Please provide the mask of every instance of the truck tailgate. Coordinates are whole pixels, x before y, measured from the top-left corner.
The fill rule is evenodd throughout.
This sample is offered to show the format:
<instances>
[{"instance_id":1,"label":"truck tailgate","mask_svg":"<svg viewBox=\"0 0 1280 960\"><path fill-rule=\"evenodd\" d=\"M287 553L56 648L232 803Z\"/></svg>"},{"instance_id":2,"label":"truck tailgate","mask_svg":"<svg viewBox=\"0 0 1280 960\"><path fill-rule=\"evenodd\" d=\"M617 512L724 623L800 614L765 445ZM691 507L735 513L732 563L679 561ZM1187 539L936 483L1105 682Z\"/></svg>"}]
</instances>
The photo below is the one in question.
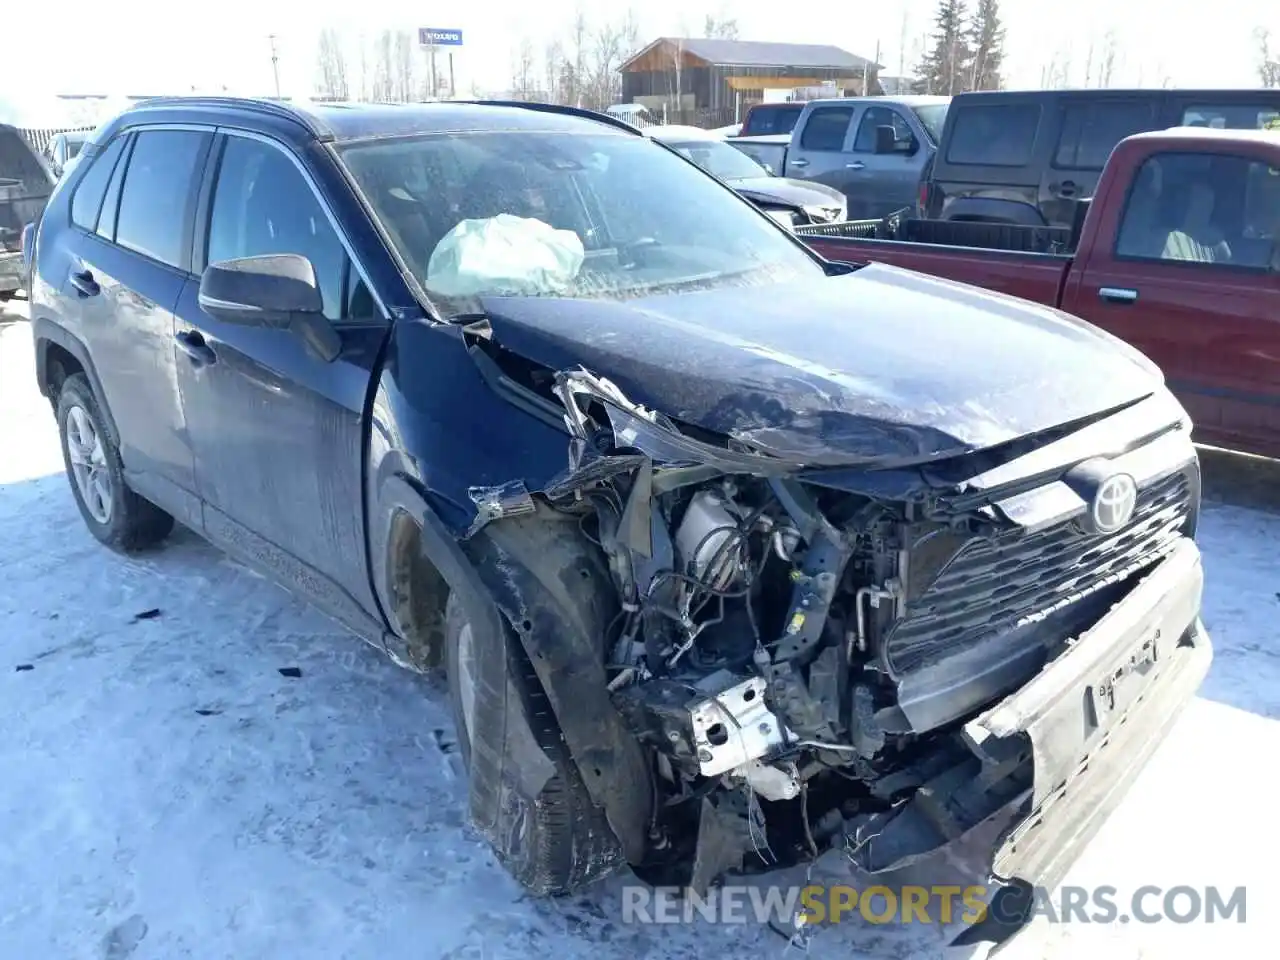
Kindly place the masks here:
<instances>
[{"instance_id":1,"label":"truck tailgate","mask_svg":"<svg viewBox=\"0 0 1280 960\"><path fill-rule=\"evenodd\" d=\"M884 240L818 236L805 236L804 241L822 256L830 260L851 262L880 262L985 288L1055 307L1059 306L1065 279L1073 261L1070 255L1029 253Z\"/></svg>"}]
</instances>

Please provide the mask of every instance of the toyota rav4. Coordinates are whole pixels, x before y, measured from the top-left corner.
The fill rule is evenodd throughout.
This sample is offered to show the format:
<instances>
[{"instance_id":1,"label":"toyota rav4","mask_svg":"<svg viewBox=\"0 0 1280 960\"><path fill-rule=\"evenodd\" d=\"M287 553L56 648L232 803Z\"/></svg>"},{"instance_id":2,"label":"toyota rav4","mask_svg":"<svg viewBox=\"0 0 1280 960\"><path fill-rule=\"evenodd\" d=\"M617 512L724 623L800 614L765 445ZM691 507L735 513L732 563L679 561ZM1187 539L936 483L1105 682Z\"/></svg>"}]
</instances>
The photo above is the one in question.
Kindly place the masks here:
<instances>
[{"instance_id":1,"label":"toyota rav4","mask_svg":"<svg viewBox=\"0 0 1280 960\"><path fill-rule=\"evenodd\" d=\"M694 163L616 120L579 110L499 103L300 107L223 99L150 100L104 126L51 199L35 240L32 322L40 387L55 408L72 492L90 532L107 545L130 551L159 543L177 520L306 597L406 666L448 670L475 822L516 877L535 892L567 891L628 864L705 889L726 874L806 859L839 844L872 872L918 859L980 828L993 830L992 873L1001 880L1052 884L1122 795L1207 671L1211 648L1199 617L1203 569L1194 541L1201 483L1187 416L1144 356L1086 323L1053 309L888 266L829 262Z\"/></svg>"}]
</instances>

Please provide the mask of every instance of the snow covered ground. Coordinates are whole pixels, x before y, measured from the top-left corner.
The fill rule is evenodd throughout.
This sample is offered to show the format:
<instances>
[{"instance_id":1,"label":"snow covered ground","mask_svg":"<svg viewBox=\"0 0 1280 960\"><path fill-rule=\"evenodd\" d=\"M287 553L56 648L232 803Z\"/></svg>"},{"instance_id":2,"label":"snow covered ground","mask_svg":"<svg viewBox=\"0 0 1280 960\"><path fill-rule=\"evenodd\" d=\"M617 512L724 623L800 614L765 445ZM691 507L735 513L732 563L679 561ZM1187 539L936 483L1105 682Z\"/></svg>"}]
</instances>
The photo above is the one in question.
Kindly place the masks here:
<instances>
[{"instance_id":1,"label":"snow covered ground","mask_svg":"<svg viewBox=\"0 0 1280 960\"><path fill-rule=\"evenodd\" d=\"M159 553L127 560L102 549L83 528L63 473L52 416L33 386L29 327L0 319L0 923L0 960L226 958L478 958L711 958L798 952L769 930L748 926L647 927L622 923L619 882L562 902L526 898L464 822L464 786L445 694L439 682L402 672L323 617L184 531ZM1276 874L1280 843L1271 788L1280 751L1280 517L1215 502L1206 508L1202 539L1209 579L1205 618L1216 642L1217 660L1201 694L1067 883L1116 886L1124 897L1142 884L1249 887L1246 924L1036 925L1005 958L1270 957L1280 930ZM815 933L808 951L820 958L982 956L942 952L943 931L847 923Z\"/></svg>"}]
</instances>

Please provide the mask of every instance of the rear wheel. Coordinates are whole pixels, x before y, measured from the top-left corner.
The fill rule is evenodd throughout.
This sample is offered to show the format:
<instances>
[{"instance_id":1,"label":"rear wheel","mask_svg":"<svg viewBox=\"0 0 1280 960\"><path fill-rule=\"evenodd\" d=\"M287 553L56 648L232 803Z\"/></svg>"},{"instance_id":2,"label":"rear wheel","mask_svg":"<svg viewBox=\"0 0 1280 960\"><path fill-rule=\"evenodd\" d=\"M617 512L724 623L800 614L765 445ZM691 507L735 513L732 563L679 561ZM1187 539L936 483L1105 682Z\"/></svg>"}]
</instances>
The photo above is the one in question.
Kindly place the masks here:
<instances>
[{"instance_id":1,"label":"rear wheel","mask_svg":"<svg viewBox=\"0 0 1280 960\"><path fill-rule=\"evenodd\" d=\"M89 530L98 540L114 549L130 552L155 545L171 533L174 518L126 487L118 449L104 425L104 419L91 387L82 373L67 376L62 383L57 406L57 420L66 470L76 503Z\"/></svg>"}]
</instances>

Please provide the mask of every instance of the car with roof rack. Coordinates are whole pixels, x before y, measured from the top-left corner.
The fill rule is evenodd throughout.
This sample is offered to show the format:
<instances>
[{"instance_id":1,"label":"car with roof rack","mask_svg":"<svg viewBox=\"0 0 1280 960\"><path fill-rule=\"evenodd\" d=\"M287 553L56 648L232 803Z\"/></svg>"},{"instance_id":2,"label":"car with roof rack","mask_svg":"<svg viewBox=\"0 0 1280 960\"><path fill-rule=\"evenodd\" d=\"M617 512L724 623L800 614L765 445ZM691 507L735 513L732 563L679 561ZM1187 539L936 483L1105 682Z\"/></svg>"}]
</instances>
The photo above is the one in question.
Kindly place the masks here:
<instances>
[{"instance_id":1,"label":"car with roof rack","mask_svg":"<svg viewBox=\"0 0 1280 960\"><path fill-rule=\"evenodd\" d=\"M296 592L406 667L446 669L473 821L514 876L536 893L567 892L629 865L646 878L677 876L699 893L729 874L797 863L875 833L854 858L867 871L886 872L982 831L1002 893L1055 882L1137 774L1206 673L1212 649L1200 619L1199 468L1185 413L1138 352L1059 312L895 268L829 262L719 179L623 122L575 108L493 102L309 106L218 98L148 100L102 126L54 195L33 236L32 327L38 385L54 409L71 490L89 532L125 552L157 546L179 522ZM981 936L1006 942L1016 922Z\"/></svg>"}]
</instances>

